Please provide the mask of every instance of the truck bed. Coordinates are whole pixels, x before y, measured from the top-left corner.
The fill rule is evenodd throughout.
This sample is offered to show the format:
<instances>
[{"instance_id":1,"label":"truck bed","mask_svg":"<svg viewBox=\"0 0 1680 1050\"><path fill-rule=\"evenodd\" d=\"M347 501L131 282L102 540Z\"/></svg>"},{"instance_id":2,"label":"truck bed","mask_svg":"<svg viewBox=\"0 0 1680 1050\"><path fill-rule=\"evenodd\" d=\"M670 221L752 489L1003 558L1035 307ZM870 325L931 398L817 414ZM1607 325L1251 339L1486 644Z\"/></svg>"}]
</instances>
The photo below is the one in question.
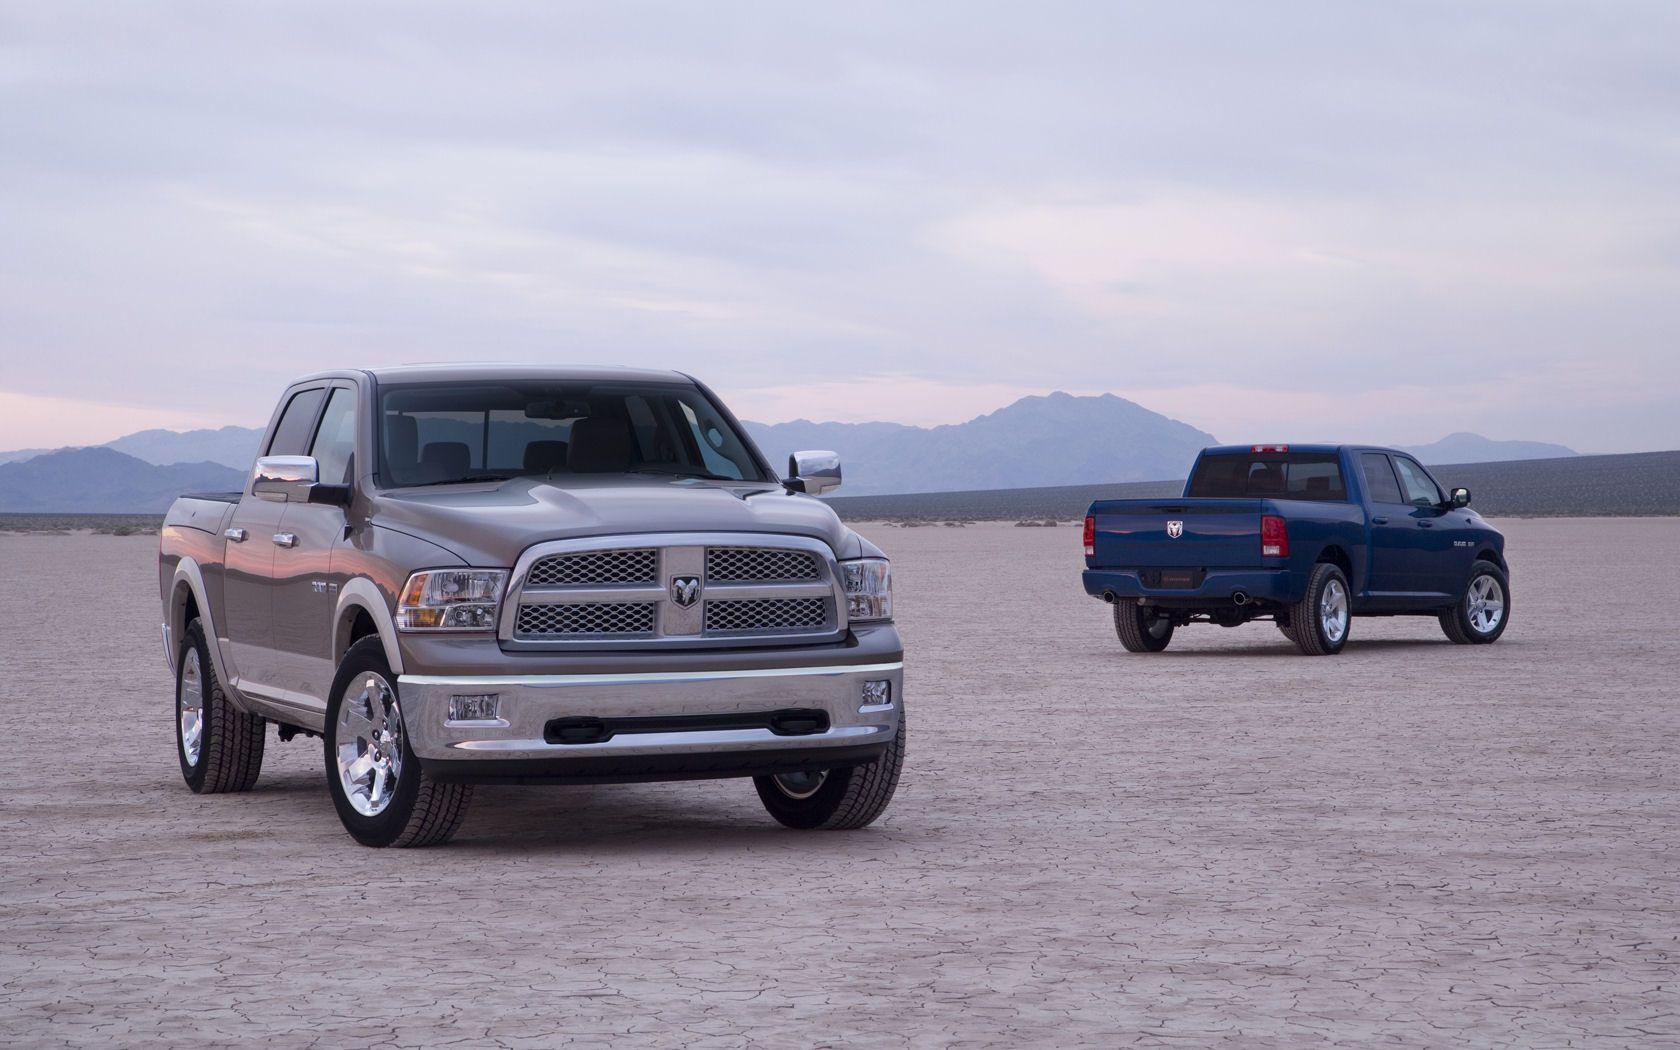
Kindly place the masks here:
<instances>
[{"instance_id":1,"label":"truck bed","mask_svg":"<svg viewBox=\"0 0 1680 1050\"><path fill-rule=\"evenodd\" d=\"M242 493L207 493L183 495L177 498L166 513L164 524L164 531L166 536L171 528L188 528L219 534L236 507Z\"/></svg>"}]
</instances>

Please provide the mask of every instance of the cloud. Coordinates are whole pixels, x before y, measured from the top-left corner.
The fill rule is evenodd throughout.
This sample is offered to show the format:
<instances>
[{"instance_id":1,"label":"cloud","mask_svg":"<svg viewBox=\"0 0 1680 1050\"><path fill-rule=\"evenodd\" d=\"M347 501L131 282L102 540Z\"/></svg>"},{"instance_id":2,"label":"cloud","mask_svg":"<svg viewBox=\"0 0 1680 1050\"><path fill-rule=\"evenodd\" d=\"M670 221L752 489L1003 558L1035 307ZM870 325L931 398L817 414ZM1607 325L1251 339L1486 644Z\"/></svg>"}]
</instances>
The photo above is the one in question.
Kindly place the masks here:
<instances>
[{"instance_id":1,"label":"cloud","mask_svg":"<svg viewBox=\"0 0 1680 1050\"><path fill-rule=\"evenodd\" d=\"M871 4L820 8L635 3L590 10L537 4L174 8L45 3L8 8L0 59L0 389L19 395L153 406L160 420L192 403L241 420L263 419L286 379L317 368L424 360L594 361L688 369L764 410L849 418L864 405L924 422L987 408L981 392L1116 391L1151 407L1150 391L1231 391L1172 412L1224 436L1239 418L1278 433L1314 406L1359 403L1363 424L1387 434L1505 419L1514 435L1600 448L1679 446L1680 150L1672 119L1680 100L1669 48L1680 14L1671 4L1623 4L1614 19L1567 5L1051 4L1036 8ZM0 445L35 445L30 424L0 419ZM1575 398L1584 367L1603 388L1603 408Z\"/></svg>"},{"instance_id":2,"label":"cloud","mask_svg":"<svg viewBox=\"0 0 1680 1050\"><path fill-rule=\"evenodd\" d=\"M98 402L85 399L19 394L0 391L0 419L5 419L5 433L15 439L22 438L17 447L54 448L70 445L100 444L140 430L156 428L183 430L230 425L263 425L267 415L256 421L231 417L214 410L160 410L157 406ZM7 443L6 450L15 447Z\"/></svg>"}]
</instances>

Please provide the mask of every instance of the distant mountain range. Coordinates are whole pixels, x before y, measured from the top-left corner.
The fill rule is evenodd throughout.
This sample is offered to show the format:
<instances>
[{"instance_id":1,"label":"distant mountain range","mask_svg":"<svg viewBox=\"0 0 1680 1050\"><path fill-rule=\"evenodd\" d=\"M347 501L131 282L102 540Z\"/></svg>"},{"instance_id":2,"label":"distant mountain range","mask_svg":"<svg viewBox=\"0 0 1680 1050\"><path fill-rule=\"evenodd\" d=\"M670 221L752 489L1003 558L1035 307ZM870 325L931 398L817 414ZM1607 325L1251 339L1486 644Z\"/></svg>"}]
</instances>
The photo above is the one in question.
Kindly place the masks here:
<instances>
[{"instance_id":1,"label":"distant mountain range","mask_svg":"<svg viewBox=\"0 0 1680 1050\"><path fill-rule=\"evenodd\" d=\"M156 465L107 447L68 448L41 454L20 462L0 463L0 512L101 513L162 513L180 493L195 491L232 491L242 488L246 471L208 462Z\"/></svg>"},{"instance_id":2,"label":"distant mountain range","mask_svg":"<svg viewBox=\"0 0 1680 1050\"><path fill-rule=\"evenodd\" d=\"M745 427L779 470L790 452L803 449L832 449L842 456L846 493L876 494L1157 479L1182 475L1198 450L1217 441L1212 435L1111 394L1089 397L1056 394L1023 398L1004 408L960 424L923 428L890 423L815 423L803 420L772 425L746 422Z\"/></svg>"},{"instance_id":3,"label":"distant mountain range","mask_svg":"<svg viewBox=\"0 0 1680 1050\"><path fill-rule=\"evenodd\" d=\"M1563 445L1540 442L1490 439L1470 432L1458 432L1426 445L1404 447L1426 465L1497 462L1574 457L1580 454Z\"/></svg>"},{"instance_id":4,"label":"distant mountain range","mask_svg":"<svg viewBox=\"0 0 1680 1050\"><path fill-rule=\"evenodd\" d=\"M1059 393L1029 397L964 423L926 428L895 423L745 422L746 428L778 469L784 469L789 453L803 449L833 449L842 455L847 496L1117 483L1182 478L1199 449L1218 442L1214 436L1114 395L1080 397ZM128 435L101 446L54 450L28 449L0 453L0 512L159 512L182 490L237 490L254 460L262 430L232 426L183 432L155 429ZM1577 453L1561 445L1492 439L1460 432L1433 443L1408 449L1430 464L1569 457Z\"/></svg>"},{"instance_id":5,"label":"distant mountain range","mask_svg":"<svg viewBox=\"0 0 1680 1050\"><path fill-rule=\"evenodd\" d=\"M151 429L124 436L102 445L88 447L113 449L146 462L158 465L205 462L217 463L243 472L252 466L263 432L261 428L227 426L217 429L202 429L180 432L163 429ZM0 452L0 464L24 461L57 450L37 448Z\"/></svg>"}]
</instances>

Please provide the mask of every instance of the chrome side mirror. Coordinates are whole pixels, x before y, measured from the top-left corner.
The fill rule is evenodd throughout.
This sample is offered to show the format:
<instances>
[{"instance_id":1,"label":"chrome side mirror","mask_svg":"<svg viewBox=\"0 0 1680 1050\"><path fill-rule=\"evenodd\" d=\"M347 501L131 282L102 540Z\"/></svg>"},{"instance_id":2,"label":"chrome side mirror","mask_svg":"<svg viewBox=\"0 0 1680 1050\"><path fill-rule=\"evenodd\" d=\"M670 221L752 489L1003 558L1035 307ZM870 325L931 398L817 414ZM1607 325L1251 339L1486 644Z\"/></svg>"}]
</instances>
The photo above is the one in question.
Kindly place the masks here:
<instances>
[{"instance_id":1,"label":"chrome side mirror","mask_svg":"<svg viewBox=\"0 0 1680 1050\"><path fill-rule=\"evenodd\" d=\"M274 502L307 502L318 481L318 463L312 456L269 456L257 459L254 469L251 490L254 495Z\"/></svg>"},{"instance_id":2,"label":"chrome side mirror","mask_svg":"<svg viewBox=\"0 0 1680 1050\"><path fill-rule=\"evenodd\" d=\"M792 453L789 458L788 477L784 483L791 491L803 492L815 496L837 489L841 485L842 477L840 456L834 451L809 450Z\"/></svg>"},{"instance_id":3,"label":"chrome side mirror","mask_svg":"<svg viewBox=\"0 0 1680 1050\"><path fill-rule=\"evenodd\" d=\"M1450 501L1451 507L1460 508L1467 506L1471 503L1471 493L1469 489L1465 487L1456 487L1451 490Z\"/></svg>"}]
</instances>

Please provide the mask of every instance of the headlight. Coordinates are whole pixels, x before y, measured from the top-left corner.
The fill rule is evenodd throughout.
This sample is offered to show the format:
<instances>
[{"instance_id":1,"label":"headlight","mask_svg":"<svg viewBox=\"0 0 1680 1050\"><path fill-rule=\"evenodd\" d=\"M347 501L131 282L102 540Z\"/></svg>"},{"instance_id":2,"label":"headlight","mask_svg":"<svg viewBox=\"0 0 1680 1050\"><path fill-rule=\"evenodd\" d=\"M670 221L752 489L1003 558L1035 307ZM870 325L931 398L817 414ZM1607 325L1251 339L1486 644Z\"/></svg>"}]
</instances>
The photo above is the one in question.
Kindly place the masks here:
<instances>
[{"instance_id":1,"label":"headlight","mask_svg":"<svg viewBox=\"0 0 1680 1050\"><path fill-rule=\"evenodd\" d=\"M507 575L506 570L465 569L419 571L409 578L400 598L396 618L399 629L407 631L482 631L495 629L500 600Z\"/></svg>"},{"instance_id":2,"label":"headlight","mask_svg":"<svg viewBox=\"0 0 1680 1050\"><path fill-rule=\"evenodd\" d=\"M893 613L890 564L889 560L872 558L839 562L848 601L848 617L851 622L891 620Z\"/></svg>"}]
</instances>

